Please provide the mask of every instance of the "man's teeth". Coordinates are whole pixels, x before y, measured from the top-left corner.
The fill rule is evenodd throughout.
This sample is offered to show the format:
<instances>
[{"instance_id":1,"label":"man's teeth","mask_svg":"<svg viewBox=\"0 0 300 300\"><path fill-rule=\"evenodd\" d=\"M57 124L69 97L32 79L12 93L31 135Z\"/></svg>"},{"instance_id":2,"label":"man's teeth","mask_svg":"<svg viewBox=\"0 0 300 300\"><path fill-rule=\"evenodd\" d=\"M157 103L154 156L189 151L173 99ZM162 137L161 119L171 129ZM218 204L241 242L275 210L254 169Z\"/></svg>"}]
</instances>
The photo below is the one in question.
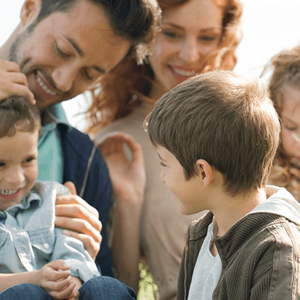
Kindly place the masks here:
<instances>
[{"instance_id":1,"label":"man's teeth","mask_svg":"<svg viewBox=\"0 0 300 300\"><path fill-rule=\"evenodd\" d=\"M19 189L13 190L8 190L0 189L0 194L5 195L11 195L15 194L18 190Z\"/></svg>"},{"instance_id":2,"label":"man's teeth","mask_svg":"<svg viewBox=\"0 0 300 300\"><path fill-rule=\"evenodd\" d=\"M53 96L57 95L56 94L56 93L52 91L42 82L41 78L37 75L36 76L37 80L42 89L47 93Z\"/></svg>"},{"instance_id":3,"label":"man's teeth","mask_svg":"<svg viewBox=\"0 0 300 300\"><path fill-rule=\"evenodd\" d=\"M193 71L187 71L181 70L174 68L173 67L173 71L177 74L181 76L189 77L195 75L195 72Z\"/></svg>"}]
</instances>

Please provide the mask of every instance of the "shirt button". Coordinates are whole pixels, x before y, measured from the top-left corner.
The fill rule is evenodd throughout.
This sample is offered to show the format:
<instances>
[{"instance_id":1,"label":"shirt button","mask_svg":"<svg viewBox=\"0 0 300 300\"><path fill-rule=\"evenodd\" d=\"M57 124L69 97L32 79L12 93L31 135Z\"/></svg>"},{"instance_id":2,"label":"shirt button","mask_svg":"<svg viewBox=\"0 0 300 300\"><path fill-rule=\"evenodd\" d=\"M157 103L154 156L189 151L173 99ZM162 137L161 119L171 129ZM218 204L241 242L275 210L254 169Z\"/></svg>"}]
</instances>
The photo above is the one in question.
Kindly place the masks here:
<instances>
[{"instance_id":1,"label":"shirt button","mask_svg":"<svg viewBox=\"0 0 300 300\"><path fill-rule=\"evenodd\" d=\"M49 244L48 243L44 243L44 245L43 245L45 249L48 249L49 248Z\"/></svg>"}]
</instances>

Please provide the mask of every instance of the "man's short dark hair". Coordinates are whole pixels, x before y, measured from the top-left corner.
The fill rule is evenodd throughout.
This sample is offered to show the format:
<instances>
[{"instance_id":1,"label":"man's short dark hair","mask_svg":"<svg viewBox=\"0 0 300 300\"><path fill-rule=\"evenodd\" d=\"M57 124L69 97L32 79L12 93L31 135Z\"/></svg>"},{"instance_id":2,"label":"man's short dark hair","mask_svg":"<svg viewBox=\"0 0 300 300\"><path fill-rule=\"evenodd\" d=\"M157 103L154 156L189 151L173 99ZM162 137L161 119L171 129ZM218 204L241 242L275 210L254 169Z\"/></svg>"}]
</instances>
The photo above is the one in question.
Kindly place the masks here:
<instances>
[{"instance_id":1,"label":"man's short dark hair","mask_svg":"<svg viewBox=\"0 0 300 300\"><path fill-rule=\"evenodd\" d=\"M138 44L147 44L151 42L157 29L160 16L160 10L156 1L157 0L42 0L40 12L35 22L31 26L30 30L32 31L39 22L54 12L68 12L77 3L81 1L87 1L97 5L103 9L115 34L120 36L131 42L131 47L128 55L134 53ZM145 50L145 54L137 53L137 55L143 56L147 54ZM143 57L139 57L140 61Z\"/></svg>"},{"instance_id":2,"label":"man's short dark hair","mask_svg":"<svg viewBox=\"0 0 300 300\"><path fill-rule=\"evenodd\" d=\"M29 132L33 132L41 127L39 110L36 105L32 105L27 97L17 96L12 96L0 101L0 138L7 136L14 136L17 131Z\"/></svg>"}]
</instances>

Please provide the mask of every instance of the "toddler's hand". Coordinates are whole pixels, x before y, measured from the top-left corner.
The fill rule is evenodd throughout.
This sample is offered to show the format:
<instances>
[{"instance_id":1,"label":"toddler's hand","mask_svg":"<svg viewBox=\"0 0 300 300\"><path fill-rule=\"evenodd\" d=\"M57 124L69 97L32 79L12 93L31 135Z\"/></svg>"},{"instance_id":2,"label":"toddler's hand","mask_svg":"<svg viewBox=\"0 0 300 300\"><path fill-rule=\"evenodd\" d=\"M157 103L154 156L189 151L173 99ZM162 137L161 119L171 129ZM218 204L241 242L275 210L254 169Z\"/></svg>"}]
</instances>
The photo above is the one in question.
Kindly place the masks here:
<instances>
[{"instance_id":1,"label":"toddler's hand","mask_svg":"<svg viewBox=\"0 0 300 300\"><path fill-rule=\"evenodd\" d=\"M74 290L76 286L76 282L74 282L70 275L69 266L62 260L55 260L45 265L36 273L34 285L35 284L39 286L46 292L51 296L56 299L67 299L71 297L76 297L78 292Z\"/></svg>"}]
</instances>

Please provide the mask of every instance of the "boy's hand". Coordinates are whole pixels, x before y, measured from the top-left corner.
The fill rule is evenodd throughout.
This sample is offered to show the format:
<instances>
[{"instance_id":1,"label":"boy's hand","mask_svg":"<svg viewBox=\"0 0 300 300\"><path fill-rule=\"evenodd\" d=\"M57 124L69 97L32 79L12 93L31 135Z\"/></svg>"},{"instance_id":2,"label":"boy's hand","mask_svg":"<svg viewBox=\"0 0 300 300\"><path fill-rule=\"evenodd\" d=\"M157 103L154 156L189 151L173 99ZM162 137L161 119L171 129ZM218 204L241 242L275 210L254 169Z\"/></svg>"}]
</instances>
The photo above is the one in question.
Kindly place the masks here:
<instances>
[{"instance_id":1,"label":"boy's hand","mask_svg":"<svg viewBox=\"0 0 300 300\"><path fill-rule=\"evenodd\" d=\"M8 97L13 95L17 95L21 96L28 95L31 103L35 104L34 94L29 90L26 75L20 72L19 65L13 62L8 61L0 59L0 101Z\"/></svg>"},{"instance_id":2,"label":"boy's hand","mask_svg":"<svg viewBox=\"0 0 300 300\"><path fill-rule=\"evenodd\" d=\"M36 274L34 279L34 283L42 288L46 292L51 296L56 299L76 298L78 294L78 290L76 290L76 286L77 282L74 282L70 275L69 266L62 260L55 260L43 266Z\"/></svg>"},{"instance_id":3,"label":"boy's hand","mask_svg":"<svg viewBox=\"0 0 300 300\"><path fill-rule=\"evenodd\" d=\"M95 260L100 248L102 237L100 233L102 229L102 224L99 219L99 214L97 210L86 202L81 198L77 195L75 185L71 182L66 182L65 184L70 190L72 195L64 196L60 196L56 198L56 206L55 210L56 214L56 218L55 225L59 227L68 229L62 232L69 236L71 236L83 242L85 248L94 260Z\"/></svg>"},{"instance_id":4,"label":"boy's hand","mask_svg":"<svg viewBox=\"0 0 300 300\"><path fill-rule=\"evenodd\" d=\"M123 204L129 204L137 206L141 208L143 201L143 197L146 181L146 176L143 155L141 147L131 136L122 132L114 132L116 133L111 133L105 136L98 146L107 164L112 182L113 190L117 194L119 201ZM125 144L129 147L132 157L131 161L127 156L124 149Z\"/></svg>"}]
</instances>

